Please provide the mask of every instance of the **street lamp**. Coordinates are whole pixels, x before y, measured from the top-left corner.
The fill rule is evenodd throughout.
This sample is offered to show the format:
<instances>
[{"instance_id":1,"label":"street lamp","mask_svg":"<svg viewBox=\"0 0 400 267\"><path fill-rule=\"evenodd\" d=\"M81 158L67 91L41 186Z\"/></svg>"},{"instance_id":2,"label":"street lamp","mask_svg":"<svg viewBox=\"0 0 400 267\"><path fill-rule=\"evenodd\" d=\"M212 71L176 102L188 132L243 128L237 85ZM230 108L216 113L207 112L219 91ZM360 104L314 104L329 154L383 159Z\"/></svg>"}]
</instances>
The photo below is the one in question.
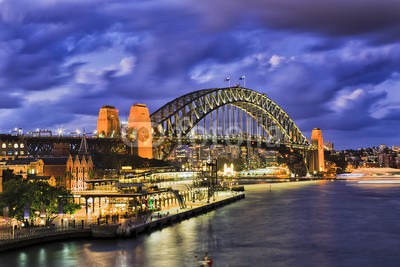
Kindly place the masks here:
<instances>
[{"instance_id":1,"label":"street lamp","mask_svg":"<svg viewBox=\"0 0 400 267\"><path fill-rule=\"evenodd\" d=\"M62 128L58 128L57 131L58 136L61 137L63 133L63 129Z\"/></svg>"}]
</instances>

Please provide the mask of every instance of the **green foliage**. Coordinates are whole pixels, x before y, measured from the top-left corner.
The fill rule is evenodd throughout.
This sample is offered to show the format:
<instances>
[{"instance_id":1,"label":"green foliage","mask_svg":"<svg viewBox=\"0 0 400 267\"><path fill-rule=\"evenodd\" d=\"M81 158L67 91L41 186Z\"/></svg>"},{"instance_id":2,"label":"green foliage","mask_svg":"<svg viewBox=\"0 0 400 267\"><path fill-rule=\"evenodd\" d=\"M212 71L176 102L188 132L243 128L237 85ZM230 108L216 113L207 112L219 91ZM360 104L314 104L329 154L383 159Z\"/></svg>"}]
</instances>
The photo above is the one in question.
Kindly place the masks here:
<instances>
[{"instance_id":1,"label":"green foliage","mask_svg":"<svg viewBox=\"0 0 400 267\"><path fill-rule=\"evenodd\" d=\"M329 151L325 151L324 153L324 157L326 161L329 161L335 163L338 168L337 173L344 173L347 167L348 163L345 159L345 156L342 154L336 155Z\"/></svg>"},{"instance_id":2,"label":"green foliage","mask_svg":"<svg viewBox=\"0 0 400 267\"><path fill-rule=\"evenodd\" d=\"M22 179L22 176L20 175L16 175L14 174L14 170L10 169L6 169L4 170L3 171L3 183L10 180L18 178L18 179Z\"/></svg>"},{"instance_id":3,"label":"green foliage","mask_svg":"<svg viewBox=\"0 0 400 267\"><path fill-rule=\"evenodd\" d=\"M288 155L282 159L286 159L286 163L291 171L292 172L297 176L295 177L305 177L307 174L307 169L302 155L299 153L295 151L285 154Z\"/></svg>"},{"instance_id":4,"label":"green foliage","mask_svg":"<svg viewBox=\"0 0 400 267\"><path fill-rule=\"evenodd\" d=\"M0 208L9 207L9 216L17 219L21 221L24 219L24 211L29 209L30 219L35 218L35 213L40 213L44 208L46 213L46 224L49 224L53 219L57 217L59 210L59 206L61 205L64 213L73 214L79 207L79 205L73 203L72 195L70 191L64 189L59 187L51 187L48 183L39 181L31 182L27 180L15 179L11 179L3 184L3 191L0 195Z\"/></svg>"}]
</instances>

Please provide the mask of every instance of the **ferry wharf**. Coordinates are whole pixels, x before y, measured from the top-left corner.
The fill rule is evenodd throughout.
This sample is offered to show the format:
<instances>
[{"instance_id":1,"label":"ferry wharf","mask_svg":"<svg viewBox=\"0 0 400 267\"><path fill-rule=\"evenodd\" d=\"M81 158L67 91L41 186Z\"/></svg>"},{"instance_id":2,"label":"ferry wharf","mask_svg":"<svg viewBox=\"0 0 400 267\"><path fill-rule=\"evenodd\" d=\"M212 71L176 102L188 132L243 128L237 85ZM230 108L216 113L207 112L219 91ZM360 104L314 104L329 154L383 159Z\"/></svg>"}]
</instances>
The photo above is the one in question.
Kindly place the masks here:
<instances>
[{"instance_id":1,"label":"ferry wharf","mask_svg":"<svg viewBox=\"0 0 400 267\"><path fill-rule=\"evenodd\" d=\"M128 218L122 223L96 225L98 224L86 225L83 223L73 228L65 228L45 227L26 231L22 234L16 234L11 237L0 239L0 252L3 252L39 244L50 242L73 240L98 239L110 238L114 239L123 238L134 238L141 234L148 234L152 232L172 225L202 214L204 214L223 206L227 205L245 198L245 194L241 192L234 192L228 195L218 197L205 202L194 203L184 209L172 208L159 213L155 213L151 216L140 222L131 222Z\"/></svg>"}]
</instances>

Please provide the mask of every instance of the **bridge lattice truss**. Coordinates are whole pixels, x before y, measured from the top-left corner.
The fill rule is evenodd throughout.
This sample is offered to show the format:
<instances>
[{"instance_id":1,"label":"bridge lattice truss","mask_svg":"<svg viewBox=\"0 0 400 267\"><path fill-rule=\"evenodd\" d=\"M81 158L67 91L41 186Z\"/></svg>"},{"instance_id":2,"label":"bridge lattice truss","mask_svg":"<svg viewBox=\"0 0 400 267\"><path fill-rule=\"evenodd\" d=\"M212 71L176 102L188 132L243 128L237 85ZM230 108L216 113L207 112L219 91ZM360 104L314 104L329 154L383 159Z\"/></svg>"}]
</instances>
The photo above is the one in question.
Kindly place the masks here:
<instances>
[{"instance_id":1,"label":"bridge lattice truss","mask_svg":"<svg viewBox=\"0 0 400 267\"><path fill-rule=\"evenodd\" d=\"M29 155L39 155L41 156L54 155L55 151L55 144L63 144L67 145L67 149L66 153L70 153L74 155L78 153L79 148L82 138L83 137L23 137L27 143L27 151ZM116 152L122 152L126 150L124 143L120 140L115 138L89 138L87 140L88 148L89 152L94 153L107 153L111 151Z\"/></svg>"},{"instance_id":2,"label":"bridge lattice truss","mask_svg":"<svg viewBox=\"0 0 400 267\"><path fill-rule=\"evenodd\" d=\"M270 142L285 144L296 144L303 147L310 147L309 142L286 112L273 101L265 95L250 89L239 87L205 89L184 95L166 104L151 115L151 119L154 126L154 137L167 137L176 138L185 137L189 135L192 129L208 116L214 116L218 117L218 110L224 111L225 106L232 106L241 110L255 121L269 136ZM218 129L218 124L225 124L226 115L222 115L222 119L216 119L214 123ZM244 119L236 118L236 125L239 122L243 123Z\"/></svg>"}]
</instances>

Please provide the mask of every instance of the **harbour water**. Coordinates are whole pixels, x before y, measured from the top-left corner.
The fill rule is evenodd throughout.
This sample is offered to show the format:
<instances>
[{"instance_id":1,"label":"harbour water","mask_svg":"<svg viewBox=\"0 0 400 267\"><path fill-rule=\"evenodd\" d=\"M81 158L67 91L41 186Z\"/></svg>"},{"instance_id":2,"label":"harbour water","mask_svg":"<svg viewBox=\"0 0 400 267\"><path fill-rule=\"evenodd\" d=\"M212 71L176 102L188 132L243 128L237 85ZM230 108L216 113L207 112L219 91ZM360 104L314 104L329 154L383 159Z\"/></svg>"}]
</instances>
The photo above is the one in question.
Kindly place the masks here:
<instances>
[{"instance_id":1,"label":"harbour water","mask_svg":"<svg viewBox=\"0 0 400 267\"><path fill-rule=\"evenodd\" d=\"M268 184L246 185L246 199L234 203L216 210L155 232L132 239L114 240L86 240L45 244L0 254L0 266L61 266L65 267L74 266L196 266L195 256L202 257L207 251L214 262L215 266L400 266L400 184L362 184L352 181L319 181L275 184Z\"/></svg>"}]
</instances>

